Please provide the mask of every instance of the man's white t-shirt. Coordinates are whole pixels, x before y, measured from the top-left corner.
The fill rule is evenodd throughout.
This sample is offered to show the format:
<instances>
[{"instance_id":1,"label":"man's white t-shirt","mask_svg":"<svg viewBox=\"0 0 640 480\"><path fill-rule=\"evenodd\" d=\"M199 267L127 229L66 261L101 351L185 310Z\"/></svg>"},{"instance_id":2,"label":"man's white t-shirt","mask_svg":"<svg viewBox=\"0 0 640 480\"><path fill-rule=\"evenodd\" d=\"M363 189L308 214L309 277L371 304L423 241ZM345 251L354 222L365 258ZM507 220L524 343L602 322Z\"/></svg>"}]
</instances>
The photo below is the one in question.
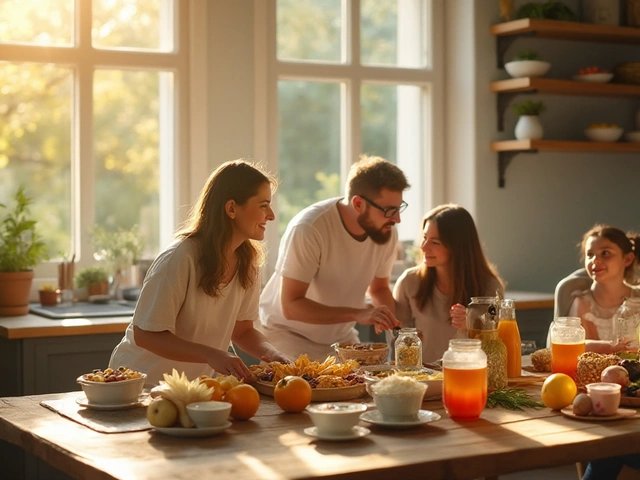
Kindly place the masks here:
<instances>
[{"instance_id":1,"label":"man's white t-shirt","mask_svg":"<svg viewBox=\"0 0 640 480\"><path fill-rule=\"evenodd\" d=\"M170 373L174 367L179 372L184 371L190 381L204 374L211 375L212 369L206 364L175 361L161 357L136 345L133 330L134 325L144 330L156 332L168 331L183 339L227 351L236 321L248 320L255 321L258 317L259 282L255 282L253 287L247 290L242 287L237 275L223 288L220 296L216 299L206 294L199 285L198 249L197 244L193 239L177 240L158 256L148 271L134 314L132 322L128 327L121 342L113 351L109 365L113 368L124 366L147 374L147 384L157 384L163 377L163 373Z\"/></svg>"},{"instance_id":2,"label":"man's white t-shirt","mask_svg":"<svg viewBox=\"0 0 640 480\"><path fill-rule=\"evenodd\" d=\"M260 298L260 317L262 325L268 328L276 326L291 331L316 343L328 345L353 338L355 322L321 325L286 319L282 313L281 296L282 276L310 284L305 297L327 306L365 308L365 293L374 277L386 278L390 276L396 254L397 232L394 227L390 240L384 245L375 244L370 238L360 241L353 238L344 227L337 205L343 198L334 198L313 204L299 213L290 222L281 240L278 258L274 273L266 285Z\"/></svg>"}]
</instances>

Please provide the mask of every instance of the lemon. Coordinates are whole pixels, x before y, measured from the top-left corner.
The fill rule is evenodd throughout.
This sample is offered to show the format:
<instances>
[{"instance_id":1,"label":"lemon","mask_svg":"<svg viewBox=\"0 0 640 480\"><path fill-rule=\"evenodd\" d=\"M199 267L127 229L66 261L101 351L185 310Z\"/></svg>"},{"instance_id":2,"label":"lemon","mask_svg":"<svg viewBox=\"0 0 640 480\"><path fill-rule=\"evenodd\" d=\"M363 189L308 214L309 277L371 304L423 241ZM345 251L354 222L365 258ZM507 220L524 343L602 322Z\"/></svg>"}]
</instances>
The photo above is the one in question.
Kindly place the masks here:
<instances>
[{"instance_id":1,"label":"lemon","mask_svg":"<svg viewBox=\"0 0 640 480\"><path fill-rule=\"evenodd\" d=\"M549 376L543 383L541 391L541 397L543 404L554 410L559 410L571 404L577 393L577 387L573 379L568 375L560 373L556 373Z\"/></svg>"}]
</instances>

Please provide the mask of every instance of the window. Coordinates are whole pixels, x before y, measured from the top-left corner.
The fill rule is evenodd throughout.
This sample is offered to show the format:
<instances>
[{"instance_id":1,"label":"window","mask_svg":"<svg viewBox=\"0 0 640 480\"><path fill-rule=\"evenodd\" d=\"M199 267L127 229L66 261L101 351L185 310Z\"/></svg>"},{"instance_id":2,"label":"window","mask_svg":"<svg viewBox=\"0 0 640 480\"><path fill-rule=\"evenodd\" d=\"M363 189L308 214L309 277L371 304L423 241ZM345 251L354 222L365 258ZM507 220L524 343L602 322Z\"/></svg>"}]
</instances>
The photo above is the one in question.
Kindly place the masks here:
<instances>
[{"instance_id":1,"label":"window","mask_svg":"<svg viewBox=\"0 0 640 480\"><path fill-rule=\"evenodd\" d=\"M177 87L188 83L188 42L183 41L188 14L189 3L175 0L4 0L0 5L0 166L0 203L6 203L22 183L35 201L31 211L38 220L39 231L46 240L53 261L72 256L85 265L92 262L93 250L88 231L94 223L113 230L138 226L145 246L143 257L152 259L172 236L176 223L174 216L178 202L185 203L178 188L177 177L186 142L180 135L187 127L178 121L178 106L186 111L186 87L180 92ZM39 274L53 276L52 264Z\"/></svg>"},{"instance_id":2,"label":"window","mask_svg":"<svg viewBox=\"0 0 640 480\"><path fill-rule=\"evenodd\" d=\"M270 231L269 241L275 244L293 215L314 202L344 193L344 184L350 164L362 153L379 155L399 165L409 178L412 188L404 196L409 205L398 227L401 240L412 241L419 236L421 218L439 193L433 187L440 179L437 173L442 170L433 159L440 143L434 141L434 126L442 123L440 64L439 46L442 34L436 27L442 19L439 2L427 0L270 0L256 5L256 57L257 83L263 77L267 90L257 89L257 157L266 158L272 170L277 171L281 183L276 196L278 232ZM278 249L270 247L272 265Z\"/></svg>"}]
</instances>

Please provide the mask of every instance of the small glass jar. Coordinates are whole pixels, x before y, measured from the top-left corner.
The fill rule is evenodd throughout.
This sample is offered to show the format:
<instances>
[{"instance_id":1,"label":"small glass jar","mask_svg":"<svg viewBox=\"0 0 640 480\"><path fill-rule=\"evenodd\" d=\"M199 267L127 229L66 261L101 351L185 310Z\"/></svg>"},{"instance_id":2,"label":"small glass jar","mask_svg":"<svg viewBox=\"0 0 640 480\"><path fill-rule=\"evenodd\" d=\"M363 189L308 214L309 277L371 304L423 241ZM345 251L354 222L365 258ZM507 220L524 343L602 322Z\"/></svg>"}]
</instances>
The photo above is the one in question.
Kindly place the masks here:
<instances>
[{"instance_id":1,"label":"small glass jar","mask_svg":"<svg viewBox=\"0 0 640 480\"><path fill-rule=\"evenodd\" d=\"M633 298L626 298L616 313L613 318L613 328L614 334L617 339L618 343L627 342L626 350L630 351L637 352L640 347L640 296Z\"/></svg>"},{"instance_id":2,"label":"small glass jar","mask_svg":"<svg viewBox=\"0 0 640 480\"><path fill-rule=\"evenodd\" d=\"M452 339L449 343L449 349L443 354L443 404L449 416L456 420L474 420L479 417L486 404L488 387L487 378L487 357L481 347L481 341L477 339Z\"/></svg>"},{"instance_id":3,"label":"small glass jar","mask_svg":"<svg viewBox=\"0 0 640 480\"><path fill-rule=\"evenodd\" d=\"M396 366L401 367L422 367L422 343L418 335L416 328L402 328L399 333L394 345L395 345L395 356Z\"/></svg>"},{"instance_id":4,"label":"small glass jar","mask_svg":"<svg viewBox=\"0 0 640 480\"><path fill-rule=\"evenodd\" d=\"M581 319L578 317L558 317L553 322L551 326L550 333L552 357L552 373L564 373L576 380L578 357L585 352L585 331L581 324Z\"/></svg>"}]
</instances>

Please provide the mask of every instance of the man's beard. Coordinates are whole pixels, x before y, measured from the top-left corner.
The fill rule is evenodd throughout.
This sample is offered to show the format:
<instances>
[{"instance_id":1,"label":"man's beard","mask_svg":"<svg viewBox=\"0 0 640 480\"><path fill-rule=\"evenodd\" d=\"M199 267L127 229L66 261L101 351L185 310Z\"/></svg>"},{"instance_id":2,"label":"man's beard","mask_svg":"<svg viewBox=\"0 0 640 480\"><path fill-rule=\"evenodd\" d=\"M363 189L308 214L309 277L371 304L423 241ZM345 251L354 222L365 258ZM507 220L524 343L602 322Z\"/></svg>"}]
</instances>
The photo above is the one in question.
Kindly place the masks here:
<instances>
[{"instance_id":1,"label":"man's beard","mask_svg":"<svg viewBox=\"0 0 640 480\"><path fill-rule=\"evenodd\" d=\"M377 229L373 227L371 223L367 214L363 213L358 216L357 220L359 225L365 232L370 239L375 243L381 245L386 244L391 239L392 231L390 228L386 233L381 230L386 227L395 225L395 222L389 222L385 224L381 227Z\"/></svg>"}]
</instances>

